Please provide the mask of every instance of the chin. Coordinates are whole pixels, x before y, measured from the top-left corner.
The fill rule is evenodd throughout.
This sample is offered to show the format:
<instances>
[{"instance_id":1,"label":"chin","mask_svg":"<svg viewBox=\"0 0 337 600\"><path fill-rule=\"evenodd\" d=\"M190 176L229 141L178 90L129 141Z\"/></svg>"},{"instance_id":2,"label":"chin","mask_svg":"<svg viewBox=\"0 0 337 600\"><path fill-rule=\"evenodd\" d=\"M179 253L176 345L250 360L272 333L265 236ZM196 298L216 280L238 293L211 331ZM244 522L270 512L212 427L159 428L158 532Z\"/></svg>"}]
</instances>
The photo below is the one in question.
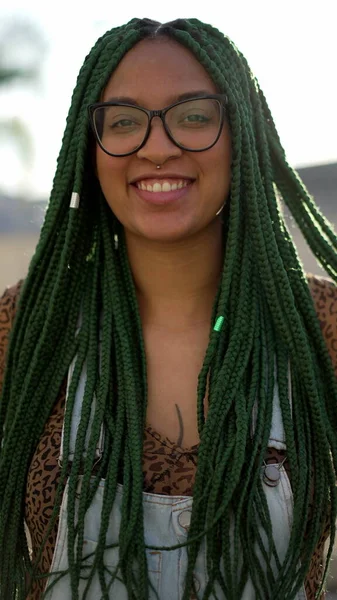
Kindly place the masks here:
<instances>
[{"instance_id":1,"label":"chin","mask_svg":"<svg viewBox=\"0 0 337 600\"><path fill-rule=\"evenodd\" d=\"M139 232L139 234L143 239L153 243L162 244L179 243L189 239L193 234L193 232L179 231L164 232L160 233L158 232Z\"/></svg>"},{"instance_id":2,"label":"chin","mask_svg":"<svg viewBox=\"0 0 337 600\"><path fill-rule=\"evenodd\" d=\"M133 228L129 230L125 226L126 235L131 232L131 235L135 235L151 242L158 243L173 243L182 242L197 233L198 230L194 227L185 225L183 228L180 223L180 226L172 227L151 227Z\"/></svg>"}]
</instances>

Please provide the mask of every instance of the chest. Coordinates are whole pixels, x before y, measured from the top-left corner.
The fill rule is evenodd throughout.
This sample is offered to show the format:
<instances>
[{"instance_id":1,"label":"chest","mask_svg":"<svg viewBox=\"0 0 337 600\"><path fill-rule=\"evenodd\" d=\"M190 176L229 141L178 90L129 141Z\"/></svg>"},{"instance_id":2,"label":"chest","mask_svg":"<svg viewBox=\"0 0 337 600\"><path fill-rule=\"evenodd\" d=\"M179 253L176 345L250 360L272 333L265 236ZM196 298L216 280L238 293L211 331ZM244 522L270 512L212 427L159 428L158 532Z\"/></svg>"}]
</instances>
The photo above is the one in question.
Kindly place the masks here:
<instances>
[{"instance_id":1,"label":"chest","mask_svg":"<svg viewBox=\"0 0 337 600\"><path fill-rule=\"evenodd\" d=\"M198 377L202 367L208 342L209 329L205 327L182 334L166 333L156 330L145 330L144 336L147 364L148 390L147 423L163 436L182 447L189 447L199 442L197 423L197 397Z\"/></svg>"}]
</instances>

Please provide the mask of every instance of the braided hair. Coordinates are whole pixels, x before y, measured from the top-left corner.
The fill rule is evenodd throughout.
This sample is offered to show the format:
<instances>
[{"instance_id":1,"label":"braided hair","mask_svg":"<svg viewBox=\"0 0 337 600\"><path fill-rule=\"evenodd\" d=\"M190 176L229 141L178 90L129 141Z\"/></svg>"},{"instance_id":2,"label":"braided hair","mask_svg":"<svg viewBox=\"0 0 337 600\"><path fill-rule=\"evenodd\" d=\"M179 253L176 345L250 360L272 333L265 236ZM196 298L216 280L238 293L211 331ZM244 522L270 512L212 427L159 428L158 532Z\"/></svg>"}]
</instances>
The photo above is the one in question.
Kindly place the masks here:
<instances>
[{"instance_id":1,"label":"braided hair","mask_svg":"<svg viewBox=\"0 0 337 600\"><path fill-rule=\"evenodd\" d=\"M0 462L0 600L24 600L26 572L38 578L37 565L46 539L57 519L65 482L69 485L68 514L68 565L72 598L76 600L81 572L85 515L103 476L106 480L98 544L87 578L87 588L97 572L104 600L110 596L104 565L106 534L120 476L123 484L122 517L118 545L120 570L130 599L147 600L149 592L142 504L142 450L147 398L146 360L139 311L122 228L104 198L92 167L92 146L86 106L98 100L111 75L125 54L143 38L168 36L189 49L211 77L220 92L228 96L227 114L232 140L231 186L224 229L225 244L223 274L214 303L208 350L198 379L197 411L200 440L191 525L187 539L188 561L183 600L188 600L193 589L193 570L202 539L206 539L208 581L203 598L209 598L217 584L227 599L238 600L250 576L257 599L292 600L302 584L326 521L331 531L328 560L332 551L336 521L337 419L337 392L335 378L303 269L282 217L278 197L288 206L317 259L337 282L337 239L298 176L288 164L264 95L242 54L229 39L214 28L195 19L180 19L163 25L147 19L133 19L125 25L110 30L97 41L80 70L68 117L49 203L37 248L21 293L10 341L0 408L1 457ZM64 453L68 456L72 410L82 367L87 363L87 379L73 462L62 465L54 509L46 536L33 565L30 558L24 531L24 503L27 469L75 354L77 358L70 385L65 416ZM294 497L293 521L288 549L282 564L278 560L267 503L260 477L270 432L275 384L278 388ZM94 472L95 448L104 422L105 440L103 458ZM86 434L94 395L96 400L89 442L83 459ZM79 208L68 208L72 192L81 195ZM209 412L205 421L204 400L209 377ZM98 347L99 316L102 310L100 366ZM75 499L79 474L83 476L80 499ZM113 237L119 232L119 252L114 252ZM269 566L272 559L279 566L277 575ZM80 305L82 317L81 329L77 332ZM252 432L253 408L257 419ZM261 526L267 543L262 543ZM288 377L291 371L291 392Z\"/></svg>"}]
</instances>

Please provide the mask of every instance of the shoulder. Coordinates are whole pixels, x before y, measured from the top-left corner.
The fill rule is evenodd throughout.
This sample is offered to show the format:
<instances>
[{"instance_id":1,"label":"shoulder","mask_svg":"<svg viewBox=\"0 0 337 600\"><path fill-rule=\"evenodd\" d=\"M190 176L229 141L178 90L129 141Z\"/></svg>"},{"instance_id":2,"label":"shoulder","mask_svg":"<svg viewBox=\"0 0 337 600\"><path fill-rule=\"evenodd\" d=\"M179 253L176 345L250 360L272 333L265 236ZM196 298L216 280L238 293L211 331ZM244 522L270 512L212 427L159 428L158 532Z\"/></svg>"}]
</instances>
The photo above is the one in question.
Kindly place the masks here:
<instances>
[{"instance_id":1,"label":"shoulder","mask_svg":"<svg viewBox=\"0 0 337 600\"><path fill-rule=\"evenodd\" d=\"M12 322L14 317L18 298L23 284L23 280L21 280L14 285L5 289L5 290L0 298L0 327L2 328L6 326Z\"/></svg>"},{"instance_id":2,"label":"shoulder","mask_svg":"<svg viewBox=\"0 0 337 600\"><path fill-rule=\"evenodd\" d=\"M307 279L312 298L315 306L318 317L323 327L328 324L328 322L337 324L337 285L329 278L313 275L308 275Z\"/></svg>"},{"instance_id":3,"label":"shoulder","mask_svg":"<svg viewBox=\"0 0 337 600\"><path fill-rule=\"evenodd\" d=\"M307 275L307 279L309 287L324 338L326 342L333 364L337 376L337 285L332 280L325 277L311 275Z\"/></svg>"},{"instance_id":4,"label":"shoulder","mask_svg":"<svg viewBox=\"0 0 337 600\"><path fill-rule=\"evenodd\" d=\"M0 390L5 366L5 360L10 332L14 318L18 299L23 282L23 280L21 280L11 287L5 289L4 293L0 298Z\"/></svg>"}]
</instances>

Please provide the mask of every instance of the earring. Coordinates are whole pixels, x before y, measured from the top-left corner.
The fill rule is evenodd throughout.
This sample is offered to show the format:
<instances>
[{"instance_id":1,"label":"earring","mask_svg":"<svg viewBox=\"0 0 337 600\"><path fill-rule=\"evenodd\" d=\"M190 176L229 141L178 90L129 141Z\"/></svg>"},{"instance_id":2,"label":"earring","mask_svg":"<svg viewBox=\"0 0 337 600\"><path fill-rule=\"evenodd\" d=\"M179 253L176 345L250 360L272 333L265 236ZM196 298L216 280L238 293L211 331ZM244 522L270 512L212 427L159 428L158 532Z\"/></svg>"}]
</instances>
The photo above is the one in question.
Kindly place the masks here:
<instances>
[{"instance_id":1,"label":"earring","mask_svg":"<svg viewBox=\"0 0 337 600\"><path fill-rule=\"evenodd\" d=\"M222 211L226 203L225 201L223 204L216 214L217 217Z\"/></svg>"},{"instance_id":2,"label":"earring","mask_svg":"<svg viewBox=\"0 0 337 600\"><path fill-rule=\"evenodd\" d=\"M118 249L119 242L118 235L116 232L114 235L114 248L116 252Z\"/></svg>"},{"instance_id":3,"label":"earring","mask_svg":"<svg viewBox=\"0 0 337 600\"><path fill-rule=\"evenodd\" d=\"M161 168L161 165L157 165L156 168L159 169Z\"/></svg>"}]
</instances>

